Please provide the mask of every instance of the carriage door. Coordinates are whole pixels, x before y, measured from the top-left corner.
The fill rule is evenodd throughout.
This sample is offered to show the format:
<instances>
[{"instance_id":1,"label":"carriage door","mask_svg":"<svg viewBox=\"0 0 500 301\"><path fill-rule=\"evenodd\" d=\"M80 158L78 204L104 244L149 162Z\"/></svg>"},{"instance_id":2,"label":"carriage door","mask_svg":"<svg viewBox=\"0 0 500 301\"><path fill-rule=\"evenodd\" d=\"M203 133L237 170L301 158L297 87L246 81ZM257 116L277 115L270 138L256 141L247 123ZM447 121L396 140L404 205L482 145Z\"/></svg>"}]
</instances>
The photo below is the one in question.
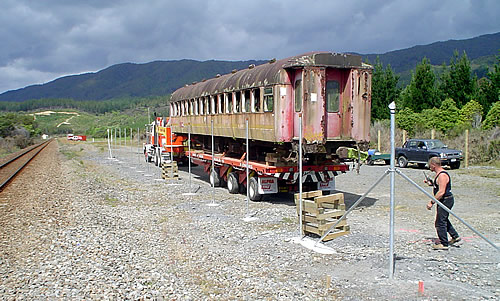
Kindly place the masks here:
<instances>
[{"instance_id":1,"label":"carriage door","mask_svg":"<svg viewBox=\"0 0 500 301\"><path fill-rule=\"evenodd\" d=\"M303 90L302 71L301 69L297 69L294 76L291 77L292 92L292 96L293 104L292 102L293 109L294 123L293 121L294 127L294 131L293 135L294 139L299 140L299 113L302 113L303 101Z\"/></svg>"},{"instance_id":2,"label":"carriage door","mask_svg":"<svg viewBox=\"0 0 500 301\"><path fill-rule=\"evenodd\" d=\"M341 74L341 70L337 69L328 68L326 72L325 91L325 104L327 124L326 133L327 139L333 139L341 137L344 131L342 130L344 121L342 111L343 98L341 92L343 89Z\"/></svg>"},{"instance_id":3,"label":"carriage door","mask_svg":"<svg viewBox=\"0 0 500 301\"><path fill-rule=\"evenodd\" d=\"M324 126L324 109L322 97L321 80L324 73L324 69L312 67L308 67L296 73L295 79L292 84L294 88L294 100L295 122L295 137L298 138L299 121L298 114L302 111L303 133L303 137L307 143L323 143L325 137Z\"/></svg>"}]
</instances>

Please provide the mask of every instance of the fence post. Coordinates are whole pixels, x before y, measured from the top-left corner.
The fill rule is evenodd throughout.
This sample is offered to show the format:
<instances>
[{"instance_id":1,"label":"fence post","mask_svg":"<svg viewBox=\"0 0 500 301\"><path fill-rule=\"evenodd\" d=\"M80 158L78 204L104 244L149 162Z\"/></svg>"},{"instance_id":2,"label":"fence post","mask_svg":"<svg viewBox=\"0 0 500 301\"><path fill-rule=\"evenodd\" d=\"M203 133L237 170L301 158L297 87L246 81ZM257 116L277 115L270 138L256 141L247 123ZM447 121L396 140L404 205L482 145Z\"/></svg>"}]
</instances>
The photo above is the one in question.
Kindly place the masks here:
<instances>
[{"instance_id":1,"label":"fence post","mask_svg":"<svg viewBox=\"0 0 500 301\"><path fill-rule=\"evenodd\" d=\"M382 131L378 130L378 134L377 147L378 151L381 151L381 132Z\"/></svg>"},{"instance_id":2,"label":"fence post","mask_svg":"<svg viewBox=\"0 0 500 301\"><path fill-rule=\"evenodd\" d=\"M435 139L435 129L432 129L431 132L431 139Z\"/></svg>"},{"instance_id":3,"label":"fence post","mask_svg":"<svg viewBox=\"0 0 500 301\"><path fill-rule=\"evenodd\" d=\"M406 141L406 130L403 130L402 134L403 140L402 138L403 142L402 140L402 146Z\"/></svg>"},{"instance_id":4,"label":"fence post","mask_svg":"<svg viewBox=\"0 0 500 301\"><path fill-rule=\"evenodd\" d=\"M467 128L465 131L465 167L468 168L468 162L469 156L468 152L469 152L468 148L469 142L469 131Z\"/></svg>"}]
</instances>

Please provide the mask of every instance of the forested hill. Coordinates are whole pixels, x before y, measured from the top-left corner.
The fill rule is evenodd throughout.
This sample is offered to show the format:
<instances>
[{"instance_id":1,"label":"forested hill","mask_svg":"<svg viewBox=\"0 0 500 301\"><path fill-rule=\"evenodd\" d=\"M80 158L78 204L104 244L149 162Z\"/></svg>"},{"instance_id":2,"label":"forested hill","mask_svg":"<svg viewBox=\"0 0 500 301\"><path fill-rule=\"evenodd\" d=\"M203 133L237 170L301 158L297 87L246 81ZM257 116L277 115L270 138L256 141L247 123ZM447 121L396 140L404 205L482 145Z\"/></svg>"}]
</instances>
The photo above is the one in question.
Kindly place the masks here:
<instances>
[{"instance_id":1,"label":"forested hill","mask_svg":"<svg viewBox=\"0 0 500 301\"><path fill-rule=\"evenodd\" d=\"M0 95L0 101L23 101L32 99L55 98L68 98L78 100L103 100L128 97L142 97L167 95L183 85L204 79L212 78L217 74L224 74L229 73L234 69L245 69L251 64L262 64L266 61L210 61L180 60L178 61L157 61L144 64L125 63L111 66L98 72L62 77L45 84L29 86L25 88L6 92ZM433 65L440 65L444 62L448 64L455 50L459 50L460 56L464 50L470 60L476 59L481 57L498 55L500 48L500 33L495 33L464 40L452 40L417 46L406 49L388 52L383 54L371 54L363 55L364 59L374 63L378 55L384 65L390 64L395 72L400 74L405 73L409 74L424 57L428 57Z\"/></svg>"},{"instance_id":2,"label":"forested hill","mask_svg":"<svg viewBox=\"0 0 500 301\"><path fill-rule=\"evenodd\" d=\"M443 42L438 42L426 45L420 45L405 49L393 51L382 54L367 54L362 56L373 64L378 56L381 62L385 65L390 64L393 70L397 73L401 73L415 68L417 64L425 57L429 59L432 65L442 65L444 63L449 64L455 50L457 50L460 56L465 51L469 59L471 60L486 56L498 55L500 48L500 33L482 35L474 38L462 40L450 40Z\"/></svg>"},{"instance_id":3,"label":"forested hill","mask_svg":"<svg viewBox=\"0 0 500 301\"><path fill-rule=\"evenodd\" d=\"M48 83L40 85L34 85L0 94L0 101L22 101L31 99L54 98L71 98L77 100L102 100L126 97L139 97L167 95L185 84L210 78L218 74L226 74L235 69L245 69L251 64L262 64L267 61L210 61L181 60L177 61L158 61L142 64L126 63L114 65L95 73L89 73L62 77Z\"/></svg>"}]
</instances>

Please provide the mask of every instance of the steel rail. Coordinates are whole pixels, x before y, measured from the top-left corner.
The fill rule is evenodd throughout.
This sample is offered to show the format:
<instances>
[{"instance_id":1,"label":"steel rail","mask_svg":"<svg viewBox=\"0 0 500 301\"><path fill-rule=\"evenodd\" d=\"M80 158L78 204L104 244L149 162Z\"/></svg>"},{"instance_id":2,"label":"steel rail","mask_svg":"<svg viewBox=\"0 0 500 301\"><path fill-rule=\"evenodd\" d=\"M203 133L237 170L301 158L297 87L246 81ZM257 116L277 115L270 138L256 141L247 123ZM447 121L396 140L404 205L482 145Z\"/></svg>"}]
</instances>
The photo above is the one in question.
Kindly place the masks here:
<instances>
[{"instance_id":1,"label":"steel rail","mask_svg":"<svg viewBox=\"0 0 500 301\"><path fill-rule=\"evenodd\" d=\"M35 153L23 164L14 172L3 182L0 185L0 191L2 191L11 181L16 175L30 163L32 159L36 157L49 143L53 141L53 139L41 143L29 149L9 160L1 165L0 164L0 169L4 168L4 167L13 162L27 155L31 152Z\"/></svg>"}]
</instances>

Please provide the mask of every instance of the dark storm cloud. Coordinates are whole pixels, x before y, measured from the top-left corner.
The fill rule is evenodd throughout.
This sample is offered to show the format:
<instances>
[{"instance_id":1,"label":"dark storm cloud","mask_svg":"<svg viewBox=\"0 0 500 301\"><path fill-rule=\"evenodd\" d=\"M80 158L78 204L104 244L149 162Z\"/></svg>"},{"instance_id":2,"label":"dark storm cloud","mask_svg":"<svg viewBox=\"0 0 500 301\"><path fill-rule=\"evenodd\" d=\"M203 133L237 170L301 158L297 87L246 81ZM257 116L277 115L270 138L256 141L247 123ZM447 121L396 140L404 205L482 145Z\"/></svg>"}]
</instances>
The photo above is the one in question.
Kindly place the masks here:
<instances>
[{"instance_id":1,"label":"dark storm cloud","mask_svg":"<svg viewBox=\"0 0 500 301\"><path fill-rule=\"evenodd\" d=\"M165 1L157 0L143 1L121 0L110 1L18 0L4 0L1 5L0 16L0 92L50 80L62 75L98 70L116 63L190 58L202 60L213 59L229 60L279 58L313 50L352 51L363 53L377 53L450 39L461 39L499 31L500 22L496 15L499 10L499 1L410 1L406 0L378 1L363 0L341 1L316 0L312 1L291 0L285 1L268 0L240 1L209 0L205 1Z\"/></svg>"}]
</instances>

